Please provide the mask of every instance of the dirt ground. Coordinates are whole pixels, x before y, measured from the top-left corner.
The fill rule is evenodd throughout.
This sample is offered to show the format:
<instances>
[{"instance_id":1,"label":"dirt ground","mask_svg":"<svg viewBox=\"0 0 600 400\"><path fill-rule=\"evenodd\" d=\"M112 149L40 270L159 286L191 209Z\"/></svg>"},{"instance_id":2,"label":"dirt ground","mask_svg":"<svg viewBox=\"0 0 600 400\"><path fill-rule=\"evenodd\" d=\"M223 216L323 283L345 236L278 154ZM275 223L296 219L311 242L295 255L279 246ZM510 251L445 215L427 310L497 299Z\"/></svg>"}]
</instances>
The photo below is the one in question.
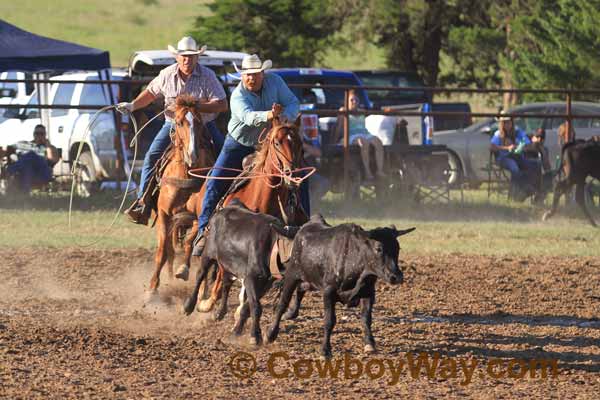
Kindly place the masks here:
<instances>
[{"instance_id":1,"label":"dirt ground","mask_svg":"<svg viewBox=\"0 0 600 400\"><path fill-rule=\"evenodd\" d=\"M404 396L415 398L466 397L481 398L598 398L600 388L600 258L510 258L455 255L425 256L402 255L405 281L400 287L379 283L372 325L378 353L364 355L359 310L339 307L332 342L337 372L321 369L327 366L318 354L322 333L322 306L317 292L307 295L297 321L284 321L278 340L272 345L252 349L242 341L234 342L230 338L238 285L232 291L230 313L218 323L196 312L187 318L180 309L192 282L171 281L164 270L159 302L146 303L144 293L152 271L152 253L145 250L42 249L20 250L0 249L0 398L226 398L380 398ZM541 369L526 369L532 360L555 360L559 369L543 378ZM264 299L263 332L271 321L273 294ZM437 368L427 376L424 361Z\"/></svg>"}]
</instances>

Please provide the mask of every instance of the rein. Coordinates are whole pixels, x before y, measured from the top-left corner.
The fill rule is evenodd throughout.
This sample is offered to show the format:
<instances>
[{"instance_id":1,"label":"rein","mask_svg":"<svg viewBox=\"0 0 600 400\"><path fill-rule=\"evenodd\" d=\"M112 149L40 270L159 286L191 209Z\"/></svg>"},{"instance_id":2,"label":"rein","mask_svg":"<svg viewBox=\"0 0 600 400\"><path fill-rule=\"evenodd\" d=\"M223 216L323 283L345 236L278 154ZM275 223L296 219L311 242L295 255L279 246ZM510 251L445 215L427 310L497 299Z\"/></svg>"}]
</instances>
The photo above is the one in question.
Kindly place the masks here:
<instances>
[{"instance_id":1,"label":"rein","mask_svg":"<svg viewBox=\"0 0 600 400\"><path fill-rule=\"evenodd\" d=\"M191 175L198 178L218 180L227 180L248 179L268 177L272 177L287 178L298 185L315 173L317 168L313 167L304 167L292 170L290 174L296 173L301 171L310 170L308 174L303 177L293 177L288 174L268 173L251 173L242 177L238 176L228 177L216 177L208 175L213 169L217 169L242 173L244 170L222 167L206 167L202 168L192 169L187 172ZM281 184L273 186L269 185L270 187L275 188L280 186ZM209 172L205 175L201 173L205 171Z\"/></svg>"}]
</instances>

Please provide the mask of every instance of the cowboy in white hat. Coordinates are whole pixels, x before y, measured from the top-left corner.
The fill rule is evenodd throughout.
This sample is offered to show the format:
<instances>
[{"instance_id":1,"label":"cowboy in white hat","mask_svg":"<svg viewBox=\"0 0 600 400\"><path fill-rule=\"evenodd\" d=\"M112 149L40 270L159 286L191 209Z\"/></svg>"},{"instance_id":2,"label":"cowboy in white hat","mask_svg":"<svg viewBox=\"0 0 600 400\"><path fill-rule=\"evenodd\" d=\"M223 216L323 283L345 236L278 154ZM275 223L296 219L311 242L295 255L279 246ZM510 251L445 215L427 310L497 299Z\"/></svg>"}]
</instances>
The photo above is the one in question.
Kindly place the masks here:
<instances>
[{"instance_id":1,"label":"cowboy in white hat","mask_svg":"<svg viewBox=\"0 0 600 400\"><path fill-rule=\"evenodd\" d=\"M218 113L228 111L226 95L223 87L212 70L198 64L198 57L206 51L206 45L199 49L193 37L183 37L178 43L176 48L169 44L168 48L176 57L176 63L163 69L148 85L133 102L120 103L117 107L131 112L146 107L159 97L164 99L165 107L165 123L153 140L145 156L141 174L141 179L136 202L125 212L135 223L147 224L151 210L143 204L141 200L150 178L152 169L170 143L170 137L174 116L174 105L176 97L183 93L192 95L200 100L200 109L202 113L202 119L211 135L217 151L220 151L224 138L214 122Z\"/></svg>"},{"instance_id":2,"label":"cowboy in white hat","mask_svg":"<svg viewBox=\"0 0 600 400\"><path fill-rule=\"evenodd\" d=\"M233 92L230 100L231 116L228 127L228 133L222 150L216 162L214 167L242 169L242 159L255 151L255 147L258 143L259 134L273 118L278 116L283 119L294 120L299 112L299 101L280 76L274 73L264 72L272 67L271 60L261 61L257 54L245 56L239 69L234 63L235 68L241 75L241 81ZM199 228L198 235L194 243L193 255L200 256L204 245L204 230L212 213L231 181L209 179L206 183L206 191L202 202L202 213L199 217ZM305 185L301 186L301 198L303 206L308 213L308 191ZM226 170L216 168L211 171L211 176L230 176Z\"/></svg>"}]
</instances>

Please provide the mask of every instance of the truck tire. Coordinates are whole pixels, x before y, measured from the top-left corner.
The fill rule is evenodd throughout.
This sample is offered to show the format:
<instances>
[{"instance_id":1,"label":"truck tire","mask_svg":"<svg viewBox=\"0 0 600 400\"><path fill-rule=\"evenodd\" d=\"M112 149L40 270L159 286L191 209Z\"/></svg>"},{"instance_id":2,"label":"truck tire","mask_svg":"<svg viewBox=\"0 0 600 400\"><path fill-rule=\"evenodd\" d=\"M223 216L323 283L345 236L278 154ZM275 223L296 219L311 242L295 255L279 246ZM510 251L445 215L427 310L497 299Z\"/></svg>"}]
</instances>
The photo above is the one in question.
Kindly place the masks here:
<instances>
[{"instance_id":1,"label":"truck tire","mask_svg":"<svg viewBox=\"0 0 600 400\"><path fill-rule=\"evenodd\" d=\"M96 173L91 153L88 150L81 153L76 166L74 180L75 178L75 193L80 197L89 197L97 191L97 184Z\"/></svg>"},{"instance_id":2,"label":"truck tire","mask_svg":"<svg viewBox=\"0 0 600 400\"><path fill-rule=\"evenodd\" d=\"M463 182L464 176L464 171L461 160L457 154L453 150L448 150L448 184L451 188L455 188L460 186Z\"/></svg>"}]
</instances>

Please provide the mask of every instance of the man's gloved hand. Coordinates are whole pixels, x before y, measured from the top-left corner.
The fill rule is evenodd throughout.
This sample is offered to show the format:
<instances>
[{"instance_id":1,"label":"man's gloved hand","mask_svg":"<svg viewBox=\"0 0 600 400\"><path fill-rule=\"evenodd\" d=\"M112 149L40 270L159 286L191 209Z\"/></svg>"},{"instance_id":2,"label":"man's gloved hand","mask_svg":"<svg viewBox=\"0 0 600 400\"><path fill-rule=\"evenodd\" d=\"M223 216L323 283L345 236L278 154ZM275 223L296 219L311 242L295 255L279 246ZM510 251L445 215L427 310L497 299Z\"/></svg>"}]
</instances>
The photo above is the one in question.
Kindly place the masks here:
<instances>
[{"instance_id":1,"label":"man's gloved hand","mask_svg":"<svg viewBox=\"0 0 600 400\"><path fill-rule=\"evenodd\" d=\"M131 102L122 102L118 104L117 105L117 109L122 112L124 111L133 112L133 103Z\"/></svg>"}]
</instances>

